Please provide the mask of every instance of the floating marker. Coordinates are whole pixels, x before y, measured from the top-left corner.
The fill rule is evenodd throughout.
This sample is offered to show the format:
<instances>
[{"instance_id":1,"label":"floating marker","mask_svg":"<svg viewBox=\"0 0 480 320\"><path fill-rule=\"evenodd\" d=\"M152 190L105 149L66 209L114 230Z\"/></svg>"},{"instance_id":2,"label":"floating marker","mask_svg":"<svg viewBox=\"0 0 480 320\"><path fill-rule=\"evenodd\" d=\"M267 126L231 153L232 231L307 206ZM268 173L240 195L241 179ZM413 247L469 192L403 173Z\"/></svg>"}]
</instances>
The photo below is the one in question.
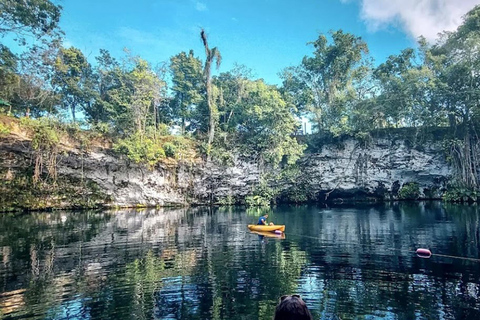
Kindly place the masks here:
<instances>
[{"instance_id":1,"label":"floating marker","mask_svg":"<svg viewBox=\"0 0 480 320\"><path fill-rule=\"evenodd\" d=\"M422 258L430 258L432 254L430 250L428 249L422 248L420 248L416 250L417 256L421 257Z\"/></svg>"}]
</instances>

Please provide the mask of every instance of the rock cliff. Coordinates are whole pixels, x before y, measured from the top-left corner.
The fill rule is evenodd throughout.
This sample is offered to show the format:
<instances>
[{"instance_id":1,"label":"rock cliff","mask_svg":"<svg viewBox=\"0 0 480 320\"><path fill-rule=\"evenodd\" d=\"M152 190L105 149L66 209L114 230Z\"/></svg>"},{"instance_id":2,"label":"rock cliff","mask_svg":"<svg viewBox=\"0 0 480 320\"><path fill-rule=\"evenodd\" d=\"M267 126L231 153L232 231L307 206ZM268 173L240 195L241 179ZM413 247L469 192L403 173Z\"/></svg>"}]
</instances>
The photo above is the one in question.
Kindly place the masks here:
<instances>
[{"instance_id":1,"label":"rock cliff","mask_svg":"<svg viewBox=\"0 0 480 320\"><path fill-rule=\"evenodd\" d=\"M199 163L181 163L174 165L161 165L151 168L120 158L107 149L99 149L84 153L76 149L64 150L57 157L56 169L57 183L51 188L42 187L37 188L28 183L33 171L35 153L28 140L2 138L0 142L1 157L0 162L1 192L0 201L2 210L19 208L40 209L51 207L118 206L162 206L217 203L238 203L251 193L263 173L269 171L253 162L237 159L229 166ZM411 147L408 142L400 139L376 138L367 145L349 138L340 144L324 144L317 152L307 154L298 162L299 172L294 178L276 185L281 192L279 200L289 201L288 195L296 192L305 194L302 200L315 201L356 199L361 200L369 199L386 200L397 198L399 189L411 182L417 182L421 198L439 198L452 172L445 159L440 145L433 142L424 144L421 149ZM44 175L48 174L47 169L43 167Z\"/></svg>"},{"instance_id":2,"label":"rock cliff","mask_svg":"<svg viewBox=\"0 0 480 320\"><path fill-rule=\"evenodd\" d=\"M339 199L337 200L354 199L363 200L367 198L372 198L380 200L392 200L398 198L398 190L409 183L418 183L419 198L434 199L440 198L451 175L451 169L446 160L440 144L432 142L422 145L421 149L410 147L407 140L378 138L365 145L352 139L344 141L339 145L335 144L324 145L320 152L307 155L298 162L301 169L301 174L295 183L286 186L286 190L299 186L308 193L310 199L320 201Z\"/></svg>"}]
</instances>

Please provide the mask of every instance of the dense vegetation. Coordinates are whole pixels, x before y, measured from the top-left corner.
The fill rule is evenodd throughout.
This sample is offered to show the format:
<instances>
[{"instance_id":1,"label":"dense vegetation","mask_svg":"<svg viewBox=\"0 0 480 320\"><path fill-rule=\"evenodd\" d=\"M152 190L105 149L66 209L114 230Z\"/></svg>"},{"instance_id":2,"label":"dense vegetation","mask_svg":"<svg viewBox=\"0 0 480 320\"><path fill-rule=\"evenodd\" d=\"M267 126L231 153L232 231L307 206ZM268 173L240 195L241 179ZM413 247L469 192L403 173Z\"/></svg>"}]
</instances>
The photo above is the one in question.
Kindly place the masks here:
<instances>
[{"instance_id":1,"label":"dense vegetation","mask_svg":"<svg viewBox=\"0 0 480 320\"><path fill-rule=\"evenodd\" d=\"M106 50L101 50L94 61L89 61L79 48L64 48L58 23L62 8L48 0L28 0L24 1L0 0L0 35L15 38L23 53L14 53L11 48L0 43L0 112L16 118L29 117L31 126L39 142L37 149L52 151L58 141L58 123L67 123L92 132L98 132L114 141L114 150L127 155L132 161L145 162L152 166L168 158L183 160L201 155L207 161L231 161L233 152L254 158L272 166L285 168L295 163L306 148L294 138L299 129L299 116L309 117L318 132L328 132L336 136L345 134L367 139L373 129L411 127L420 133L426 128L439 127L452 129L444 138L445 152L456 170L456 178L451 185L450 200L476 197L479 186L479 142L478 135L480 111L480 7L476 7L465 16L463 24L455 31L442 33L435 44L429 44L420 37L417 48L407 48L377 65L369 55L368 45L359 37L340 30L321 35L312 42L314 54L304 57L300 64L281 71L282 86L269 85L261 79L253 79L248 68L242 65L212 77L212 64L221 65L220 48L210 47L204 30L198 35L205 47L203 60L192 51L179 53L157 67L127 51L120 61ZM263 202L261 195L253 195L251 201ZM8 126L1 125L0 135L8 133ZM415 197L414 191L405 193L406 198ZM49 129L44 129L47 123L56 123ZM261 193L272 194L271 189Z\"/></svg>"}]
</instances>

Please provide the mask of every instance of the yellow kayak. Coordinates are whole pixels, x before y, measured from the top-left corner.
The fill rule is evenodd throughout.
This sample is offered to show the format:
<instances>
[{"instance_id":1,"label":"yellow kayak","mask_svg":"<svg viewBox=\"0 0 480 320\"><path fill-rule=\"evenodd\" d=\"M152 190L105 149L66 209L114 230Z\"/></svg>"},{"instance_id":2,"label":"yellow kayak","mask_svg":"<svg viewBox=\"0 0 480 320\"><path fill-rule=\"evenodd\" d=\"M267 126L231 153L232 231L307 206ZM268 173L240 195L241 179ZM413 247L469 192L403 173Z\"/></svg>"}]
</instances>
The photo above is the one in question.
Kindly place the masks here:
<instances>
[{"instance_id":1,"label":"yellow kayak","mask_svg":"<svg viewBox=\"0 0 480 320\"><path fill-rule=\"evenodd\" d=\"M248 225L249 230L254 231L273 232L277 230L284 232L285 230L285 225Z\"/></svg>"}]
</instances>

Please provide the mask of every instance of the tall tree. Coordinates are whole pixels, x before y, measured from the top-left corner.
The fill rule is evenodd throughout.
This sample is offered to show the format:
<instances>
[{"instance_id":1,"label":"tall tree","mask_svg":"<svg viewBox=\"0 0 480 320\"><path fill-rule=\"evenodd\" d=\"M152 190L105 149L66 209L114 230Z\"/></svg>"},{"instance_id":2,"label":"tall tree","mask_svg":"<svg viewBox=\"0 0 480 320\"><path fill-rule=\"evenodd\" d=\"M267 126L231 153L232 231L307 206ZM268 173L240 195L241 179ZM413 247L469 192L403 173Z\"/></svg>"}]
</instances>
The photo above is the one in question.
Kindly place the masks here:
<instances>
[{"instance_id":1,"label":"tall tree","mask_svg":"<svg viewBox=\"0 0 480 320\"><path fill-rule=\"evenodd\" d=\"M227 143L228 136L236 131L235 123L232 120L234 115L239 113L243 101L247 96L247 86L252 76L251 70L241 65L236 65L233 70L225 73L221 73L218 77L214 77L212 81L213 84L218 90L215 103L218 107L219 117L219 127L224 138L224 142Z\"/></svg>"},{"instance_id":2,"label":"tall tree","mask_svg":"<svg viewBox=\"0 0 480 320\"><path fill-rule=\"evenodd\" d=\"M59 45L58 41L52 41L49 46L33 46L19 56L18 75L20 79L15 89L15 93L11 103L14 105L15 113L20 115L29 114L38 117L46 113L56 113L58 102L58 98L53 89L51 81L54 71L54 63L58 55Z\"/></svg>"},{"instance_id":3,"label":"tall tree","mask_svg":"<svg viewBox=\"0 0 480 320\"><path fill-rule=\"evenodd\" d=\"M204 45L206 57L204 69L204 77L206 92L206 100L209 112L209 118L208 141L208 153L210 149L214 139L215 131L215 125L218 120L218 111L216 107L212 98L211 73L211 66L212 62L216 61L217 68L219 68L221 63L222 58L220 52L217 47L210 49L205 31L202 29L200 34Z\"/></svg>"},{"instance_id":4,"label":"tall tree","mask_svg":"<svg viewBox=\"0 0 480 320\"><path fill-rule=\"evenodd\" d=\"M187 123L192 121L191 117L193 109L201 102L204 89L204 83L202 77L202 64L200 60L194 56L194 52L190 49L189 53L182 52L174 56L170 60L170 67L172 78L172 89L174 96L170 103L173 118L179 119L182 133L184 133Z\"/></svg>"},{"instance_id":5,"label":"tall tree","mask_svg":"<svg viewBox=\"0 0 480 320\"><path fill-rule=\"evenodd\" d=\"M93 86L92 69L86 58L80 50L71 46L69 49L61 48L54 65L55 69L54 77L52 81L61 97L63 107L71 111L73 122L76 122L76 112L78 108L82 108L87 104L92 102Z\"/></svg>"},{"instance_id":6,"label":"tall tree","mask_svg":"<svg viewBox=\"0 0 480 320\"><path fill-rule=\"evenodd\" d=\"M457 139L452 140L449 145L450 157L456 172L457 185L462 188L479 190L480 184L480 143L478 138L480 108L480 6L477 6L465 15L463 24L459 26L457 30L452 32L444 32L437 43L427 52L427 59L436 73L437 81L437 87L434 93L435 100L439 102L438 112L445 112L448 117L449 125L455 129Z\"/></svg>"},{"instance_id":7,"label":"tall tree","mask_svg":"<svg viewBox=\"0 0 480 320\"><path fill-rule=\"evenodd\" d=\"M95 98L93 103L85 106L86 115L90 123L97 125L101 123L111 126L114 131L123 135L132 133L137 129L132 124L133 115L131 106L134 92L134 82L131 76L131 72L135 67L135 63L129 65L119 63L116 59L112 57L108 51L102 49L99 56L96 57L97 63L94 72L94 90ZM135 60L130 57L129 60Z\"/></svg>"},{"instance_id":8,"label":"tall tree","mask_svg":"<svg viewBox=\"0 0 480 320\"><path fill-rule=\"evenodd\" d=\"M437 118L437 114L429 112L429 107L431 103L432 90L435 88L435 79L434 74L422 57L413 49L409 48L404 50L398 55L393 55L375 69L374 76L378 83L378 91L379 95L376 101L377 105L382 111L388 124L397 127L401 126L416 127L426 125L438 124Z\"/></svg>"},{"instance_id":9,"label":"tall tree","mask_svg":"<svg viewBox=\"0 0 480 320\"><path fill-rule=\"evenodd\" d=\"M17 40L24 44L26 35L32 35L37 39L46 35L50 35L57 29L62 7L49 0L0 0L0 36L9 33L13 33L17 35Z\"/></svg>"},{"instance_id":10,"label":"tall tree","mask_svg":"<svg viewBox=\"0 0 480 320\"><path fill-rule=\"evenodd\" d=\"M62 7L49 0L0 0L0 36L13 35L13 39L17 41L20 45L26 45L27 35L37 40L45 40L43 36L48 36L58 38L58 24ZM12 105L19 101L11 101L20 93L24 93L34 88L36 86L28 86L31 80L19 77L16 73L18 58L12 53L8 47L0 44L0 99L4 99L12 102ZM37 45L43 41L36 41ZM12 93L16 90L16 94ZM36 57L35 60L40 60Z\"/></svg>"},{"instance_id":11,"label":"tall tree","mask_svg":"<svg viewBox=\"0 0 480 320\"><path fill-rule=\"evenodd\" d=\"M295 133L299 125L292 112L296 108L284 100L278 89L274 86L270 86L266 84L261 80L252 81L247 79L244 84L245 85L244 98L240 101L235 113L232 115L231 124L236 130L236 139L235 145L241 149L245 154L254 154L274 165L279 165L284 159L290 164L295 162L301 155L304 149L292 135Z\"/></svg>"},{"instance_id":12,"label":"tall tree","mask_svg":"<svg viewBox=\"0 0 480 320\"><path fill-rule=\"evenodd\" d=\"M9 48L1 44L0 45L0 98L3 102L1 103L9 105L8 101L10 101L13 95L14 89L19 80L17 72L18 64L18 57L11 52Z\"/></svg>"},{"instance_id":13,"label":"tall tree","mask_svg":"<svg viewBox=\"0 0 480 320\"><path fill-rule=\"evenodd\" d=\"M140 58L135 58L135 67L130 73L130 78L132 82L133 93L131 103L131 107L136 128L136 132L142 134L146 133L147 124L154 124L155 118L155 111L161 100L161 91L165 84L151 69L148 63L144 60Z\"/></svg>"},{"instance_id":14,"label":"tall tree","mask_svg":"<svg viewBox=\"0 0 480 320\"><path fill-rule=\"evenodd\" d=\"M284 91L295 96L296 103L301 110L306 110L312 113L320 129L330 130L336 126L340 118L345 115L345 105L342 101L348 98L353 93L352 86L357 77L363 75L356 70L363 66L368 49L367 45L360 37L338 30L331 33L332 44L324 34L320 35L318 39L312 43L315 49L313 57L305 56L300 66L288 69L283 72L284 85Z\"/></svg>"},{"instance_id":15,"label":"tall tree","mask_svg":"<svg viewBox=\"0 0 480 320\"><path fill-rule=\"evenodd\" d=\"M463 24L454 32L444 32L441 36L439 40L430 50L427 57L434 68L436 72L438 83L437 96L440 103L448 115L450 126L469 126L473 124L472 117L479 112L480 104L478 103L480 96L480 10L480 6L477 6L465 15Z\"/></svg>"}]
</instances>

